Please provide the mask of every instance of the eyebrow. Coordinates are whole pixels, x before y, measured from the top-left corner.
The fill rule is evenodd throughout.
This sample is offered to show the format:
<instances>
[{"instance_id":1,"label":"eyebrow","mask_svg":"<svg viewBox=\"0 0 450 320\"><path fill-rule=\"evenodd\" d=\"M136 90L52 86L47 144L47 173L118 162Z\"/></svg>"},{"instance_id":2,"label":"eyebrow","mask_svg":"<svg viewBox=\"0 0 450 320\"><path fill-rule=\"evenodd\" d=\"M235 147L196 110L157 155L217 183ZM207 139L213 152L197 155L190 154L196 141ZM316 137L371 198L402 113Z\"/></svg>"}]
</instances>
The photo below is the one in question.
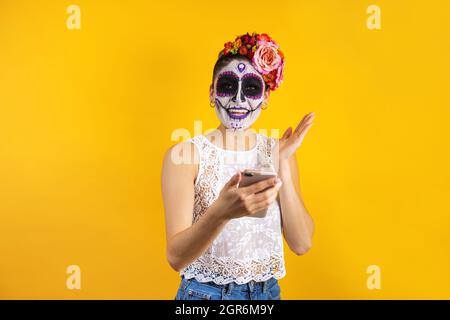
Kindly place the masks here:
<instances>
[{"instance_id":1,"label":"eyebrow","mask_svg":"<svg viewBox=\"0 0 450 320\"><path fill-rule=\"evenodd\" d=\"M246 78L252 76L257 78L261 81L262 81L261 78L262 77L254 73L249 72L251 73L247 73L242 76L242 78Z\"/></svg>"},{"instance_id":2,"label":"eyebrow","mask_svg":"<svg viewBox=\"0 0 450 320\"><path fill-rule=\"evenodd\" d=\"M239 77L235 72L231 71L225 71L221 73L220 73L218 77L218 79L221 77L228 75L233 77L239 79Z\"/></svg>"},{"instance_id":3,"label":"eyebrow","mask_svg":"<svg viewBox=\"0 0 450 320\"><path fill-rule=\"evenodd\" d=\"M251 76L258 78L259 81L263 82L262 77L259 75L255 73L250 72L245 74L240 78L235 72L231 71L225 71L219 74L217 79L219 79L224 76L232 76L232 77L240 80Z\"/></svg>"}]
</instances>

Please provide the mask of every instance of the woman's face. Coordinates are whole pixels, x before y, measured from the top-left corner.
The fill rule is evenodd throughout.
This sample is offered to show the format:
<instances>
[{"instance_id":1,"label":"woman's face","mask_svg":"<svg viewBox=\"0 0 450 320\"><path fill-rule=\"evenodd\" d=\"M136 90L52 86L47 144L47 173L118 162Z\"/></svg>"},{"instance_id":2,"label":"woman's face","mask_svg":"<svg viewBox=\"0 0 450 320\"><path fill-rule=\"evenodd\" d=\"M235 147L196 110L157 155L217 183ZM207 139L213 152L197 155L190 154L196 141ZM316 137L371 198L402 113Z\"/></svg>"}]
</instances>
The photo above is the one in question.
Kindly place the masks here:
<instances>
[{"instance_id":1,"label":"woman's face","mask_svg":"<svg viewBox=\"0 0 450 320\"><path fill-rule=\"evenodd\" d=\"M211 88L210 97L215 104L215 111L222 124L227 128L240 129L244 129L249 127L256 121L259 116L263 102L267 99L268 95L265 91L265 83L260 73L255 70L249 61L234 59L221 69L218 73Z\"/></svg>"}]
</instances>

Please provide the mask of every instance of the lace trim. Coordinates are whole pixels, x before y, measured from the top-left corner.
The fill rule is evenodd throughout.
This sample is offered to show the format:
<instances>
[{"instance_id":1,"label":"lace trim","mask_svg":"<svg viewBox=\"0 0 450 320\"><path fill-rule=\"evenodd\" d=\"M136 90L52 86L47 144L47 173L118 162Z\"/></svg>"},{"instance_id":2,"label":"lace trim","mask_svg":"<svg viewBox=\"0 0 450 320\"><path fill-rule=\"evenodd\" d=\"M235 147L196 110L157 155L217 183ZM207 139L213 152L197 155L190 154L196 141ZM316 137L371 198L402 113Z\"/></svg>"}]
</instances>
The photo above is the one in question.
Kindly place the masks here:
<instances>
[{"instance_id":1,"label":"lace trim","mask_svg":"<svg viewBox=\"0 0 450 320\"><path fill-rule=\"evenodd\" d=\"M237 261L231 258L219 258L208 255L203 255L196 260L187 267L182 270L180 274L185 276L187 279L194 278L200 282L207 282L211 281L217 284L225 284L235 282L238 284L243 284L253 280L258 282L267 280L273 277L280 279L286 275L283 256L274 255L263 260L253 260Z\"/></svg>"}]
</instances>

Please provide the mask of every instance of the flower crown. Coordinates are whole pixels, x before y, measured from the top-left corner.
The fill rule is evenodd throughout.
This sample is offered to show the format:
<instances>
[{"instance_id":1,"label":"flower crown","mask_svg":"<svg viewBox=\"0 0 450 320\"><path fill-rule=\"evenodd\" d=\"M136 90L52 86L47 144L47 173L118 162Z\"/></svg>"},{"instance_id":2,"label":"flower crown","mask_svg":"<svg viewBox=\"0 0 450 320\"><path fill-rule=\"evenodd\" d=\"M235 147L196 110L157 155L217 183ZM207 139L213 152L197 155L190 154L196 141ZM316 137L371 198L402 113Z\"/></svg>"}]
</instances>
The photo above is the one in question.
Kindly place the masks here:
<instances>
[{"instance_id":1,"label":"flower crown","mask_svg":"<svg viewBox=\"0 0 450 320\"><path fill-rule=\"evenodd\" d=\"M258 34L253 32L251 36L248 32L246 34L238 36L236 38L233 42L229 41L224 44L224 48L219 53L219 58L224 55L239 55L248 57L252 63L253 67L262 74L264 81L272 91L278 88L283 81L284 73L284 54L279 48L278 44L266 34Z\"/></svg>"}]
</instances>

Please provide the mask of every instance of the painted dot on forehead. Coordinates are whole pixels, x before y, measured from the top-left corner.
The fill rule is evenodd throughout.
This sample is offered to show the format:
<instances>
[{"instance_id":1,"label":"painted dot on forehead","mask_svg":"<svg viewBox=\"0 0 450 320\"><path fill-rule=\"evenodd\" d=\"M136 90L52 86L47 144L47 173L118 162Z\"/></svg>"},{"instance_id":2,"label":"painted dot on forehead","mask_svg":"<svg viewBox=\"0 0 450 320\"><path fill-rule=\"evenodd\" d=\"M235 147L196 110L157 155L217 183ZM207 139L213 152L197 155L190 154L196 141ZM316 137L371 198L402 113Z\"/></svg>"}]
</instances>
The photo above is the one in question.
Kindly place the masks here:
<instances>
[{"instance_id":1,"label":"painted dot on forehead","mask_svg":"<svg viewBox=\"0 0 450 320\"><path fill-rule=\"evenodd\" d=\"M245 64L241 62L242 63L239 63L237 67L239 72L240 72L242 73L245 69L246 68Z\"/></svg>"}]
</instances>

